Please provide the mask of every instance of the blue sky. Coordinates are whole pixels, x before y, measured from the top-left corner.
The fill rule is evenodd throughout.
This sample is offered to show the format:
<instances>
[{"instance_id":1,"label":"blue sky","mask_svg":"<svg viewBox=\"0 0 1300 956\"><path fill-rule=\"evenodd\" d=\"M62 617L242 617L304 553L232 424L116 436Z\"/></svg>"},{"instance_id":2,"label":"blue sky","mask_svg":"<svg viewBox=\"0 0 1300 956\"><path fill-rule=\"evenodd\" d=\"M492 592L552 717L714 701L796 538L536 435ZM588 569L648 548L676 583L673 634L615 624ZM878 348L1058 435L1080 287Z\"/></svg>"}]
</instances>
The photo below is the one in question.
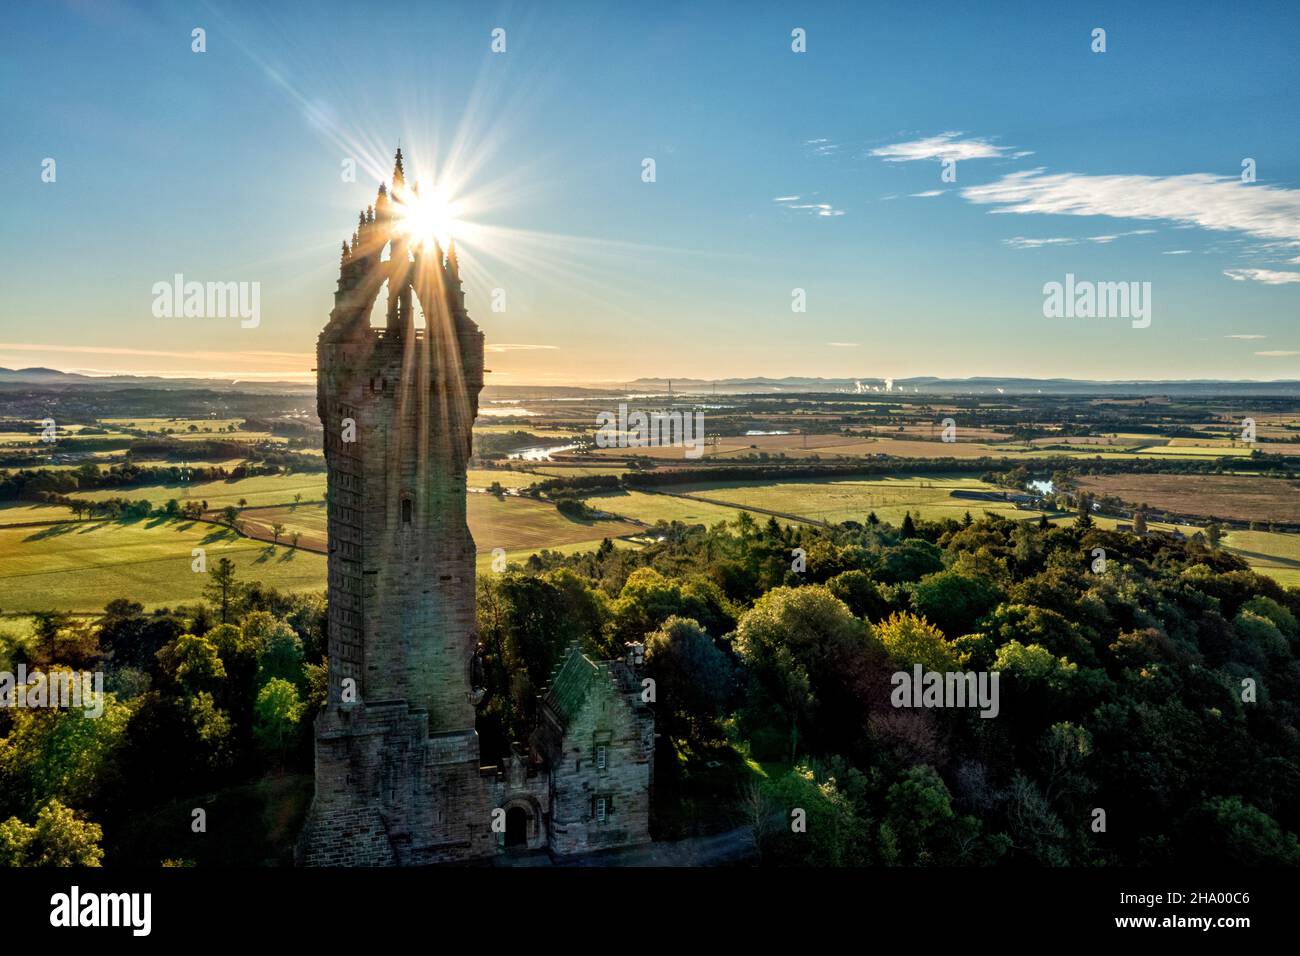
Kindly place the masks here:
<instances>
[{"instance_id":1,"label":"blue sky","mask_svg":"<svg viewBox=\"0 0 1300 956\"><path fill-rule=\"evenodd\" d=\"M1004 375L1110 378L1300 378L1300 5L1089 4L1086 13L1051 10L1052 4L383 4L105 3L23 5L8 12L1 67L8 131L0 146L9 228L0 233L0 365L149 373L307 377L316 335L331 309L339 246L389 167L398 139L424 181L453 187L469 223L463 236L471 313L488 336L494 383L620 381L634 377ZM1087 280L1151 282L1152 325L1138 330L1123 319L1045 319L1043 285L1070 273ZM260 282L261 320L154 318L151 287L179 272L189 280ZM486 308L493 288L507 290L504 314ZM206 29L207 52L191 52L192 28ZM941 182L942 158L956 158L956 182ZM807 53L791 51L793 28L807 30ZM1091 52L1093 27L1106 29L1106 53ZM495 27L506 29L506 53L489 51ZM1240 182L1243 158L1256 160L1256 182ZM56 159L57 181L41 182L44 158ZM805 289L807 312L791 312L793 289ZM641 181L644 158L656 160L656 182ZM358 161L357 182L341 179L345 159Z\"/></svg>"}]
</instances>

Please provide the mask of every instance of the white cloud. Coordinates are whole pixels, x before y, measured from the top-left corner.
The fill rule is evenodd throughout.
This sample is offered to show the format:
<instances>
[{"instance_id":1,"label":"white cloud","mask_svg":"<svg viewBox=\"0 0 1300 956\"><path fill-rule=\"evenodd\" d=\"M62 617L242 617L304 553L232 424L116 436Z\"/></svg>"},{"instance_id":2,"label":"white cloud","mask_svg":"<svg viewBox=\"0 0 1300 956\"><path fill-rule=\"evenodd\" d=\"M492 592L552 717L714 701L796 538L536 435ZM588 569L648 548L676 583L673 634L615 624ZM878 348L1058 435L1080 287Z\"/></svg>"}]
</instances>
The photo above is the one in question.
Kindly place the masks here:
<instances>
[{"instance_id":1,"label":"white cloud","mask_svg":"<svg viewBox=\"0 0 1300 956\"><path fill-rule=\"evenodd\" d=\"M1053 245L1073 245L1083 241L1101 244L1108 244L1119 238L1128 236L1153 234L1156 230L1146 229L1140 229L1112 234L1087 237L1083 237L1079 239L1067 237L1037 238L1017 237L1002 240L1004 244L1018 249L1035 248Z\"/></svg>"},{"instance_id":2,"label":"white cloud","mask_svg":"<svg viewBox=\"0 0 1300 956\"><path fill-rule=\"evenodd\" d=\"M1230 334L1225 336L1225 338L1241 340L1257 340L1266 338L1266 336L1259 334Z\"/></svg>"},{"instance_id":3,"label":"white cloud","mask_svg":"<svg viewBox=\"0 0 1300 956\"><path fill-rule=\"evenodd\" d=\"M913 198L927 198L939 196L943 194L943 190L939 190L930 190L912 194L908 194Z\"/></svg>"},{"instance_id":4,"label":"white cloud","mask_svg":"<svg viewBox=\"0 0 1300 956\"><path fill-rule=\"evenodd\" d=\"M1190 254L1191 250L1181 249L1177 250L1172 250L1163 252L1162 254L1167 255L1181 255Z\"/></svg>"},{"instance_id":5,"label":"white cloud","mask_svg":"<svg viewBox=\"0 0 1300 956\"><path fill-rule=\"evenodd\" d=\"M921 160L950 159L961 161L972 159L1001 158L1011 148L997 146L982 138L960 139L961 132L946 132L935 136L911 141L897 143L871 150L869 155L879 157L888 162L904 162Z\"/></svg>"},{"instance_id":6,"label":"white cloud","mask_svg":"<svg viewBox=\"0 0 1300 956\"><path fill-rule=\"evenodd\" d=\"M1300 356L1300 350L1275 350L1271 351L1258 351L1253 354L1264 357L1285 357Z\"/></svg>"},{"instance_id":7,"label":"white cloud","mask_svg":"<svg viewBox=\"0 0 1300 956\"><path fill-rule=\"evenodd\" d=\"M1274 270L1250 268L1224 270L1224 275L1236 281L1255 281L1272 285L1287 284L1300 282L1300 272L1278 271Z\"/></svg>"},{"instance_id":8,"label":"white cloud","mask_svg":"<svg viewBox=\"0 0 1300 956\"><path fill-rule=\"evenodd\" d=\"M833 347L853 348L858 347L860 343L852 342L828 342L827 345Z\"/></svg>"},{"instance_id":9,"label":"white cloud","mask_svg":"<svg viewBox=\"0 0 1300 956\"><path fill-rule=\"evenodd\" d=\"M1154 234L1155 230L1149 229L1140 229L1108 235L1104 235L1088 237L1088 241L1096 243L1105 244L1112 242L1116 239L1127 236Z\"/></svg>"},{"instance_id":10,"label":"white cloud","mask_svg":"<svg viewBox=\"0 0 1300 956\"><path fill-rule=\"evenodd\" d=\"M1053 245L1072 245L1077 243L1076 239L1063 237L1041 238L1014 237L1002 240L1005 245L1019 249L1036 248Z\"/></svg>"},{"instance_id":11,"label":"white cloud","mask_svg":"<svg viewBox=\"0 0 1300 956\"><path fill-rule=\"evenodd\" d=\"M486 351L491 352L526 351L543 350L555 350L559 348L557 345L535 344L491 343L486 346Z\"/></svg>"},{"instance_id":12,"label":"white cloud","mask_svg":"<svg viewBox=\"0 0 1300 956\"><path fill-rule=\"evenodd\" d=\"M797 202L802 197L796 196L789 197L779 197L773 200L788 209L804 212L821 217L835 217L844 215L844 210L835 208L832 204L827 203Z\"/></svg>"},{"instance_id":13,"label":"white cloud","mask_svg":"<svg viewBox=\"0 0 1300 956\"><path fill-rule=\"evenodd\" d=\"M1166 220L1184 226L1219 231L1237 231L1260 238L1300 245L1300 191L1256 184L1243 184L1237 177L1198 173L1177 176L1050 174L1038 169L1009 174L994 183L964 187L961 195L973 203L998 206L993 212L1003 213L1102 216L1130 219Z\"/></svg>"}]
</instances>

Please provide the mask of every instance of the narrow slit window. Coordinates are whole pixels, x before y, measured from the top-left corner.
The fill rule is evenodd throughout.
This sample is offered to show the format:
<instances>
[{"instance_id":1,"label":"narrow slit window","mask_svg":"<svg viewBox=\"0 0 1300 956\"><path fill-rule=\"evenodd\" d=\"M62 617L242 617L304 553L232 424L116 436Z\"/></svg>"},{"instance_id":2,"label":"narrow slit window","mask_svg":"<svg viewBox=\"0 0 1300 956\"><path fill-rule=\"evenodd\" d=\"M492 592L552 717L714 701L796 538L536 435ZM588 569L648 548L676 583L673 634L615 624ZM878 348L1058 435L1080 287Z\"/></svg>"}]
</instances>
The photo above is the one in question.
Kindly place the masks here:
<instances>
[{"instance_id":1,"label":"narrow slit window","mask_svg":"<svg viewBox=\"0 0 1300 956\"><path fill-rule=\"evenodd\" d=\"M401 507L402 511L402 522L408 524L412 522L412 502L410 498L403 498Z\"/></svg>"}]
</instances>

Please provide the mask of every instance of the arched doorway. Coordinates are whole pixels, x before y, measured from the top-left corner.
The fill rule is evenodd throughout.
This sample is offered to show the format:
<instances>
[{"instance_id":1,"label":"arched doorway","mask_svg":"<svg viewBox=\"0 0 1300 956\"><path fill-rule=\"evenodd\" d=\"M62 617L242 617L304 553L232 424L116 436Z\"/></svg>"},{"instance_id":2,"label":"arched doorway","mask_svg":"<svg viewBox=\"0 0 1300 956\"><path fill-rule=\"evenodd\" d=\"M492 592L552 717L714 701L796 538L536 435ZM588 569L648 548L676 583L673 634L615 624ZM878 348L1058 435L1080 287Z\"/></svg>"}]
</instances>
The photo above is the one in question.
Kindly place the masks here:
<instances>
[{"instance_id":1,"label":"arched doorway","mask_svg":"<svg viewBox=\"0 0 1300 956\"><path fill-rule=\"evenodd\" d=\"M528 828L529 816L527 811L521 805L508 808L506 815L505 848L526 847L528 842Z\"/></svg>"}]
</instances>

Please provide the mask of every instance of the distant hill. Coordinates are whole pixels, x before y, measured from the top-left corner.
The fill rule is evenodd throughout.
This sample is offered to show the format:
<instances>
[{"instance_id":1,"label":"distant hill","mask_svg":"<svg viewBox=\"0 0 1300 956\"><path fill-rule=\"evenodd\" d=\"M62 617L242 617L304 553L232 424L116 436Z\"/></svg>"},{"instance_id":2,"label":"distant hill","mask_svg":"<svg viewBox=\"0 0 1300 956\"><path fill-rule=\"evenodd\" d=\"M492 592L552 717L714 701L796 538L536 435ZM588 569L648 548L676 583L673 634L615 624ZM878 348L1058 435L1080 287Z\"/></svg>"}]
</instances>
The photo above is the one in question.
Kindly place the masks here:
<instances>
[{"instance_id":1,"label":"distant hill","mask_svg":"<svg viewBox=\"0 0 1300 956\"><path fill-rule=\"evenodd\" d=\"M1200 396L1219 394L1300 396L1300 380L1255 381L1245 380L1127 380L1101 381L1058 378L1040 379L1009 377L978 377L955 379L925 376L888 380L877 378L831 378L790 376L782 378L730 378L711 380L687 378L642 378L618 384L626 390L662 393L699 394L716 392L729 394L794 393L811 392L901 394L929 393L948 394L1055 394L1172 395Z\"/></svg>"},{"instance_id":2,"label":"distant hill","mask_svg":"<svg viewBox=\"0 0 1300 956\"><path fill-rule=\"evenodd\" d=\"M316 389L313 383L207 378L169 378L158 376L118 375L96 376L67 372L41 367L30 367L19 369L0 368L0 385L27 385L114 388L148 388L182 390L201 389L215 391L262 392L269 393L312 393Z\"/></svg>"},{"instance_id":3,"label":"distant hill","mask_svg":"<svg viewBox=\"0 0 1300 956\"><path fill-rule=\"evenodd\" d=\"M1261 381L1200 379L1184 380L1126 380L1102 381L1059 378L977 377L959 379L923 376L890 380L878 378L837 378L794 376L777 378L761 377L708 379L644 377L629 381L569 386L541 385L485 386L483 400L519 400L625 394L629 392L692 394L862 393L867 394L1077 394L1151 396L1267 395L1300 397L1300 380ZM24 385L51 387L140 388L226 392L305 395L315 393L314 383L265 381L254 379L181 378L128 375L93 376L41 367L17 369L0 368L0 389Z\"/></svg>"}]
</instances>

